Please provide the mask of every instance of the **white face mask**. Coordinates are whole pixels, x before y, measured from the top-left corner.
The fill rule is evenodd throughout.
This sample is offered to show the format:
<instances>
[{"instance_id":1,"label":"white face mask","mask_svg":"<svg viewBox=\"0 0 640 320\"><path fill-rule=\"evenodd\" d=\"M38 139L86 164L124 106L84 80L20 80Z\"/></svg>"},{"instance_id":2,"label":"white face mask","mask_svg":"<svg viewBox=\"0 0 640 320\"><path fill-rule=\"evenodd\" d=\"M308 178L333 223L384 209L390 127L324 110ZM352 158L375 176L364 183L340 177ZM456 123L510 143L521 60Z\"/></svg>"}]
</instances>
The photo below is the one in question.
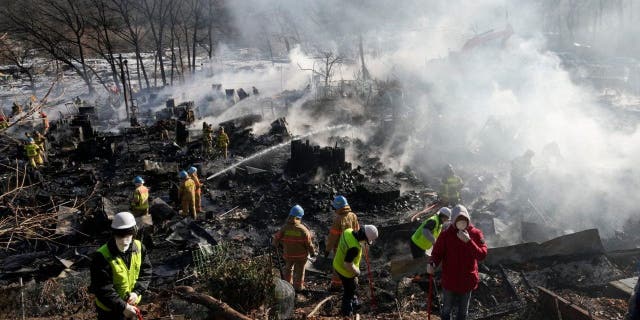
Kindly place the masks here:
<instances>
[{"instance_id":1,"label":"white face mask","mask_svg":"<svg viewBox=\"0 0 640 320\"><path fill-rule=\"evenodd\" d=\"M468 224L468 222L464 220L460 220L456 222L456 228L459 230L465 230L467 228Z\"/></svg>"},{"instance_id":2,"label":"white face mask","mask_svg":"<svg viewBox=\"0 0 640 320\"><path fill-rule=\"evenodd\" d=\"M116 244L119 251L123 253L127 251L132 243L133 235L126 235L128 236L120 237L116 236L115 239Z\"/></svg>"}]
</instances>

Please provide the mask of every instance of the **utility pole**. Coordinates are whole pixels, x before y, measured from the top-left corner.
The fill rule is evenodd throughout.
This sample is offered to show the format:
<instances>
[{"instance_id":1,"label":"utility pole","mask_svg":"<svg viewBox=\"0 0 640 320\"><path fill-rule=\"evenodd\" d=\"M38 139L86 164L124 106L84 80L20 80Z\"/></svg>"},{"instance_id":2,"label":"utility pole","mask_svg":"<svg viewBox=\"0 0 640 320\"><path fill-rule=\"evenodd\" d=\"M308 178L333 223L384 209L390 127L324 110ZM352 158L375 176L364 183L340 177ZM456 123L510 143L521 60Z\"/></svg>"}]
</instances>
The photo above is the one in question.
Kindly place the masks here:
<instances>
[{"instance_id":1,"label":"utility pole","mask_svg":"<svg viewBox=\"0 0 640 320\"><path fill-rule=\"evenodd\" d=\"M127 117L128 119L129 117L129 111L128 104L127 91L126 80L122 55L120 53L118 57L119 62L119 66L120 68L121 74L120 78L122 83L123 93L125 102L125 106ZM126 59L125 61L124 63L126 63Z\"/></svg>"},{"instance_id":2,"label":"utility pole","mask_svg":"<svg viewBox=\"0 0 640 320\"><path fill-rule=\"evenodd\" d=\"M131 85L130 75L127 60L124 60L124 64L126 71L127 79L129 90L129 98L131 106L130 107L130 112L129 116L130 124L133 128L134 127L140 126L137 119L137 107L134 103L133 93Z\"/></svg>"}]
</instances>

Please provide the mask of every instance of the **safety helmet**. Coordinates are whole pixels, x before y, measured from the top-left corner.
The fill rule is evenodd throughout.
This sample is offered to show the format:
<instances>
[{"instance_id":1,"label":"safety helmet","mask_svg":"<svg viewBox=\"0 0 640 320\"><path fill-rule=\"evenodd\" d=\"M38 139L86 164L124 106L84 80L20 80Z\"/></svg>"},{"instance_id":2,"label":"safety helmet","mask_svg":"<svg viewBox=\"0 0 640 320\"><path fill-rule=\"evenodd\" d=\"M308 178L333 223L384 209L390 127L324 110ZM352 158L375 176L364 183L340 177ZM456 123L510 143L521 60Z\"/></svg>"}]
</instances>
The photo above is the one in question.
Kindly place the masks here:
<instances>
[{"instance_id":1,"label":"safety helmet","mask_svg":"<svg viewBox=\"0 0 640 320\"><path fill-rule=\"evenodd\" d=\"M369 244L372 244L374 240L376 240L378 237L378 232L377 227L376 227L373 225L364 225L363 227Z\"/></svg>"},{"instance_id":2,"label":"safety helmet","mask_svg":"<svg viewBox=\"0 0 640 320\"><path fill-rule=\"evenodd\" d=\"M452 164L447 164L444 169L444 172L448 174L454 174L455 172L453 167Z\"/></svg>"},{"instance_id":3,"label":"safety helmet","mask_svg":"<svg viewBox=\"0 0 640 320\"><path fill-rule=\"evenodd\" d=\"M143 184L144 182L143 178L139 176L136 176L133 181L135 185L136 184Z\"/></svg>"},{"instance_id":4,"label":"safety helmet","mask_svg":"<svg viewBox=\"0 0 640 320\"><path fill-rule=\"evenodd\" d=\"M28 143L32 144L30 143L35 143L35 140L33 138L29 138L28 141Z\"/></svg>"},{"instance_id":5,"label":"safety helmet","mask_svg":"<svg viewBox=\"0 0 640 320\"><path fill-rule=\"evenodd\" d=\"M452 217L451 216L451 210L447 207L443 207L438 210L438 215L446 216L448 218Z\"/></svg>"},{"instance_id":6,"label":"safety helmet","mask_svg":"<svg viewBox=\"0 0 640 320\"><path fill-rule=\"evenodd\" d=\"M179 172L179 178L184 179L188 177L188 175L186 171L183 170Z\"/></svg>"},{"instance_id":7,"label":"safety helmet","mask_svg":"<svg viewBox=\"0 0 640 320\"><path fill-rule=\"evenodd\" d=\"M304 216L304 212L303 208L299 205L295 205L290 209L289 216L298 217L296 218L301 218Z\"/></svg>"},{"instance_id":8,"label":"safety helmet","mask_svg":"<svg viewBox=\"0 0 640 320\"><path fill-rule=\"evenodd\" d=\"M192 174L197 172L197 168L192 166L192 167L189 168L188 171L189 174Z\"/></svg>"},{"instance_id":9,"label":"safety helmet","mask_svg":"<svg viewBox=\"0 0 640 320\"><path fill-rule=\"evenodd\" d=\"M111 228L115 230L124 230L133 228L136 226L136 222L134 216L129 212L119 212L114 216L111 224Z\"/></svg>"},{"instance_id":10,"label":"safety helmet","mask_svg":"<svg viewBox=\"0 0 640 320\"><path fill-rule=\"evenodd\" d=\"M340 209L348 205L347 199L344 196L340 195L335 197L332 203L332 207L336 210Z\"/></svg>"}]
</instances>

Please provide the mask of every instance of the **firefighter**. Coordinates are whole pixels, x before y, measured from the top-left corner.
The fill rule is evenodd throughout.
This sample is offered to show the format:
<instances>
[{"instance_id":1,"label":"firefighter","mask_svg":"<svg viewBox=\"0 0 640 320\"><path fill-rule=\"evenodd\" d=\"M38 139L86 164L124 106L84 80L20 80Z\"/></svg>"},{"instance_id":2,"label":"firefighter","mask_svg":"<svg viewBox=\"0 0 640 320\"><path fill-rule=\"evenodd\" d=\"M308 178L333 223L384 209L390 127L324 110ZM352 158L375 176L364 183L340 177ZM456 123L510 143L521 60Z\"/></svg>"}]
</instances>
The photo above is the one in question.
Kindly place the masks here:
<instances>
[{"instance_id":1,"label":"firefighter","mask_svg":"<svg viewBox=\"0 0 640 320\"><path fill-rule=\"evenodd\" d=\"M358 231L360 228L357 216L352 211L345 197L340 195L337 195L332 202L332 206L335 210L334 219L327 238L324 257L328 257L331 251L335 251L338 245L338 241L344 230L351 229ZM329 291L339 291L342 285L342 281L334 270Z\"/></svg>"},{"instance_id":2,"label":"firefighter","mask_svg":"<svg viewBox=\"0 0 640 320\"><path fill-rule=\"evenodd\" d=\"M533 165L532 160L535 154L532 150L527 150L523 155L512 160L511 165L511 169L510 173L511 179L511 193L514 195L519 196L526 193L528 184L527 180L528 176L532 173L534 169Z\"/></svg>"},{"instance_id":3,"label":"firefighter","mask_svg":"<svg viewBox=\"0 0 640 320\"><path fill-rule=\"evenodd\" d=\"M295 290L298 291L304 290L304 284L305 266L308 256L315 257L316 253L315 249L312 243L312 234L301 222L304 212L303 207L296 205L290 209L289 216L285 225L273 236L273 245L277 247L281 243L283 247L283 257L285 264L283 275L285 281L292 283Z\"/></svg>"},{"instance_id":4,"label":"firefighter","mask_svg":"<svg viewBox=\"0 0 640 320\"><path fill-rule=\"evenodd\" d=\"M42 151L40 147L36 144L34 139L33 138L29 138L27 143L24 147L27 156L32 167L35 168L42 165L43 161L41 155Z\"/></svg>"},{"instance_id":5,"label":"firefighter","mask_svg":"<svg viewBox=\"0 0 640 320\"><path fill-rule=\"evenodd\" d=\"M451 164L448 164L445 168L445 175L442 179L442 183L438 194L440 199L441 205L448 207L461 203L460 192L463 186L463 182L461 178L455 174L455 172Z\"/></svg>"},{"instance_id":6,"label":"firefighter","mask_svg":"<svg viewBox=\"0 0 640 320\"><path fill-rule=\"evenodd\" d=\"M197 173L197 168L196 168L192 166L188 170L189 177L194 181L195 189L195 205L198 213L203 212L201 202L202 184L199 179Z\"/></svg>"},{"instance_id":7,"label":"firefighter","mask_svg":"<svg viewBox=\"0 0 640 320\"><path fill-rule=\"evenodd\" d=\"M188 215L195 219L197 218L196 206L195 201L195 182L191 179L186 171L179 171L179 177L182 181L180 185L179 192L179 198L181 205L182 211L182 215L186 216Z\"/></svg>"},{"instance_id":8,"label":"firefighter","mask_svg":"<svg viewBox=\"0 0 640 320\"><path fill-rule=\"evenodd\" d=\"M40 112L40 116L42 120L43 129L42 133L45 135L48 133L50 126L48 118L46 113L44 112Z\"/></svg>"},{"instance_id":9,"label":"firefighter","mask_svg":"<svg viewBox=\"0 0 640 320\"><path fill-rule=\"evenodd\" d=\"M203 122L203 130L202 128L203 134L202 138L203 142L203 152L205 156L210 157L213 153L213 139L212 134L213 134L211 126L210 126L205 122Z\"/></svg>"},{"instance_id":10,"label":"firefighter","mask_svg":"<svg viewBox=\"0 0 640 320\"><path fill-rule=\"evenodd\" d=\"M225 132L224 127L220 127L220 130L217 139L217 145L220 150L223 154L225 159L227 159L228 155L228 145L230 141L228 136Z\"/></svg>"},{"instance_id":11,"label":"firefighter","mask_svg":"<svg viewBox=\"0 0 640 320\"><path fill-rule=\"evenodd\" d=\"M136 176L133 181L136 188L132 194L132 198L130 204L130 209L134 216L138 217L149 214L149 192L148 188L144 185L144 181L142 177Z\"/></svg>"},{"instance_id":12,"label":"firefighter","mask_svg":"<svg viewBox=\"0 0 640 320\"><path fill-rule=\"evenodd\" d=\"M43 162L47 162L46 145L46 137L39 132L34 130L33 133L33 138L35 142L38 146L40 151L39 152Z\"/></svg>"},{"instance_id":13,"label":"firefighter","mask_svg":"<svg viewBox=\"0 0 640 320\"><path fill-rule=\"evenodd\" d=\"M378 229L373 225L365 225L360 230L356 231L350 228L346 229L339 238L339 243L332 263L334 270L338 273L344 288L341 311L342 315L348 317L352 316L355 307L359 305L355 295L356 285L356 279L360 274L360 263L362 256L362 246L361 242L371 245L378 237Z\"/></svg>"},{"instance_id":14,"label":"firefighter","mask_svg":"<svg viewBox=\"0 0 640 320\"><path fill-rule=\"evenodd\" d=\"M438 211L438 214L434 215L427 219L416 229L411 238L410 245L412 256L415 259L426 256L426 251L432 248L442 230L443 226L450 218L451 214L451 209L444 207Z\"/></svg>"},{"instance_id":15,"label":"firefighter","mask_svg":"<svg viewBox=\"0 0 640 320\"><path fill-rule=\"evenodd\" d=\"M148 287L152 276L152 267L149 261L146 250L141 241L132 239L137 231L135 217L130 212L121 212L115 215L111 224L112 238L98 249L92 256L90 268L90 282L89 291L95 295L95 303L98 320L105 320L138 319L139 311L137 307Z\"/></svg>"}]
</instances>

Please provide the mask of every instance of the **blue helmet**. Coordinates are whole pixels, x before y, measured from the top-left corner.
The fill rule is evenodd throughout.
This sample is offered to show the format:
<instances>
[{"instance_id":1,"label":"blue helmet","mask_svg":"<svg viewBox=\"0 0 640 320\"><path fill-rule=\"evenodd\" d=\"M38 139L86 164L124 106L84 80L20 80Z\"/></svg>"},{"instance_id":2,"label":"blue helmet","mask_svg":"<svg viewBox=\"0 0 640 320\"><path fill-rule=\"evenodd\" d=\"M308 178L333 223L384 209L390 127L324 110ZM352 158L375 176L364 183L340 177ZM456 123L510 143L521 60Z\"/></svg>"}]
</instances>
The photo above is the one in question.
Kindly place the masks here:
<instances>
[{"instance_id":1,"label":"blue helmet","mask_svg":"<svg viewBox=\"0 0 640 320\"><path fill-rule=\"evenodd\" d=\"M179 172L179 178L184 179L188 177L188 175L186 171L183 170Z\"/></svg>"},{"instance_id":2,"label":"blue helmet","mask_svg":"<svg viewBox=\"0 0 640 320\"><path fill-rule=\"evenodd\" d=\"M342 208L348 205L347 199L344 196L340 195L335 197L332 203L332 207L337 210Z\"/></svg>"},{"instance_id":3,"label":"blue helmet","mask_svg":"<svg viewBox=\"0 0 640 320\"><path fill-rule=\"evenodd\" d=\"M301 218L304 216L304 212L303 208L299 205L296 205L292 207L289 213L289 215L294 217Z\"/></svg>"},{"instance_id":4,"label":"blue helmet","mask_svg":"<svg viewBox=\"0 0 640 320\"><path fill-rule=\"evenodd\" d=\"M192 166L192 167L189 168L187 172L190 174L192 174L197 172L197 168Z\"/></svg>"},{"instance_id":5,"label":"blue helmet","mask_svg":"<svg viewBox=\"0 0 640 320\"><path fill-rule=\"evenodd\" d=\"M143 184L144 182L143 178L139 176L136 176L133 181L135 185L136 184Z\"/></svg>"}]
</instances>

